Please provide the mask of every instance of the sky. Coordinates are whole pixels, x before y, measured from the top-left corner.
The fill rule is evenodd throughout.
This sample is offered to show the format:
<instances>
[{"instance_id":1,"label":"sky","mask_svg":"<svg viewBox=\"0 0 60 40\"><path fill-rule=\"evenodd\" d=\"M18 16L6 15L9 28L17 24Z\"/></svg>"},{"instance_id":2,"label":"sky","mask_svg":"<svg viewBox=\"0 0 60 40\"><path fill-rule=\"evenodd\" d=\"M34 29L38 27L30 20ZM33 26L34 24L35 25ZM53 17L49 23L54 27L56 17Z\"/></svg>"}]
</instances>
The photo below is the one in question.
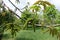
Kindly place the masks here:
<instances>
[{"instance_id":1,"label":"sky","mask_svg":"<svg viewBox=\"0 0 60 40\"><path fill-rule=\"evenodd\" d=\"M21 9L27 5L27 2L31 3L29 4L31 5L35 2L37 1L35 0L21 0L20 3L21 4L18 4L14 1L16 0L11 0L13 3L14 4L20 9ZM6 5L11 9L14 11L14 9L15 9L13 5L10 4L8 0L3 0ZM19 15L21 15L19 11L15 12Z\"/></svg>"},{"instance_id":2,"label":"sky","mask_svg":"<svg viewBox=\"0 0 60 40\"><path fill-rule=\"evenodd\" d=\"M16 0L11 0L17 7L21 9L22 8L26 5L27 5L27 2L29 2L31 6L35 1L36 3L36 0L21 0L20 3L21 4L16 5L18 4L14 1ZM9 2L8 0L3 0L6 4L8 6L12 9L14 8L11 7L13 7Z\"/></svg>"},{"instance_id":3,"label":"sky","mask_svg":"<svg viewBox=\"0 0 60 40\"><path fill-rule=\"evenodd\" d=\"M20 4L18 4L14 1L16 0L11 0L19 9L23 9L21 8L25 7L25 4L26 6L28 1L30 4L30 6L34 4L33 3L37 1L38 0L20 0ZM60 0L56 1L58 0L47 0L52 4L54 4L56 8L60 11ZM15 8L10 4L8 0L3 0L8 7L14 11ZM15 13L19 13L20 12L18 11ZM17 14L19 15L21 14Z\"/></svg>"},{"instance_id":4,"label":"sky","mask_svg":"<svg viewBox=\"0 0 60 40\"><path fill-rule=\"evenodd\" d=\"M49 0L50 3L54 4L56 8L60 11L60 0Z\"/></svg>"}]
</instances>

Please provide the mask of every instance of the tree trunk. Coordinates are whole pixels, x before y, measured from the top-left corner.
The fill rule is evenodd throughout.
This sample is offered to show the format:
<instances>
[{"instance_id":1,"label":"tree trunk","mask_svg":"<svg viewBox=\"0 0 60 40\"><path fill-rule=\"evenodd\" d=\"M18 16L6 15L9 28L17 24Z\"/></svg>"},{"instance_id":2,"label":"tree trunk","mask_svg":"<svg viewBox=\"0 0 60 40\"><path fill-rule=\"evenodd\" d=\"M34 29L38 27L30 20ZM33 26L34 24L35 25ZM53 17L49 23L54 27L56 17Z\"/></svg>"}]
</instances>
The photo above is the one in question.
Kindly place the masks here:
<instances>
[{"instance_id":1,"label":"tree trunk","mask_svg":"<svg viewBox=\"0 0 60 40\"><path fill-rule=\"evenodd\" d=\"M3 32L0 32L0 40L2 40L3 36Z\"/></svg>"},{"instance_id":2,"label":"tree trunk","mask_svg":"<svg viewBox=\"0 0 60 40\"><path fill-rule=\"evenodd\" d=\"M35 26L33 22L33 27L35 33Z\"/></svg>"},{"instance_id":3,"label":"tree trunk","mask_svg":"<svg viewBox=\"0 0 60 40\"><path fill-rule=\"evenodd\" d=\"M3 28L0 28L0 40L2 40L3 36L4 30Z\"/></svg>"}]
</instances>

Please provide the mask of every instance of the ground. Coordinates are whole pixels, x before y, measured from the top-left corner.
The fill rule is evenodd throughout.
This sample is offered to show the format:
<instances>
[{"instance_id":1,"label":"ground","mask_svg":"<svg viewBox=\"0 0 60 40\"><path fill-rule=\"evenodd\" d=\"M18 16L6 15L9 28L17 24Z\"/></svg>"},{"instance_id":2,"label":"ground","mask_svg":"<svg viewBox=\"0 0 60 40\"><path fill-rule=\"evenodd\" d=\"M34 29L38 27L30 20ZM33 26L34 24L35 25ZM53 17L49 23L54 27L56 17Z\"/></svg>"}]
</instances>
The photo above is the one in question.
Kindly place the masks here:
<instances>
[{"instance_id":1,"label":"ground","mask_svg":"<svg viewBox=\"0 0 60 40\"><path fill-rule=\"evenodd\" d=\"M34 31L30 29L31 30L22 30L17 33L16 37L12 38L10 37L11 35L7 33L4 34L3 40L57 40L56 36L54 37L52 37L49 33L49 32L44 33L41 29L36 29L36 32L34 32ZM44 30L45 30L45 29L44 28Z\"/></svg>"}]
</instances>

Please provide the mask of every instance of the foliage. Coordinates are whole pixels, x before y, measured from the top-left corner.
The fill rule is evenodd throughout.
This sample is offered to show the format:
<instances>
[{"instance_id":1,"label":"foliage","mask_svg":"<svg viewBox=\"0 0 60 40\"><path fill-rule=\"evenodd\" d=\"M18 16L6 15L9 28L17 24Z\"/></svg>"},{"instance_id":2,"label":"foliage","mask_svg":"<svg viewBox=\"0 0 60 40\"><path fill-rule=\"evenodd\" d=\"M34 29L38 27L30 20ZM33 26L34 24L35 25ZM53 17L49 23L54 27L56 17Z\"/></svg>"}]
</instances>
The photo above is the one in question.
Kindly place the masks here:
<instances>
[{"instance_id":1,"label":"foliage","mask_svg":"<svg viewBox=\"0 0 60 40\"><path fill-rule=\"evenodd\" d=\"M56 23L59 24L60 24L60 12L58 11L57 10L56 19Z\"/></svg>"},{"instance_id":2,"label":"foliage","mask_svg":"<svg viewBox=\"0 0 60 40\"><path fill-rule=\"evenodd\" d=\"M44 9L47 9L45 7L53 5L52 4L46 1L39 0L37 1L30 7L32 10L33 11L39 11L43 5ZM41 7L41 5L42 5L42 6Z\"/></svg>"},{"instance_id":3,"label":"foliage","mask_svg":"<svg viewBox=\"0 0 60 40\"><path fill-rule=\"evenodd\" d=\"M55 22L56 18L57 11L54 6L50 6L46 7L46 9L44 11L44 15L43 13L44 19L44 20L50 23L51 25L53 23L54 24L53 22ZM51 23L51 22L52 22L52 23Z\"/></svg>"},{"instance_id":4,"label":"foliage","mask_svg":"<svg viewBox=\"0 0 60 40\"><path fill-rule=\"evenodd\" d=\"M36 12L40 10L40 6L34 5L30 7L30 10L31 8L34 13L36 10Z\"/></svg>"},{"instance_id":5,"label":"foliage","mask_svg":"<svg viewBox=\"0 0 60 40\"><path fill-rule=\"evenodd\" d=\"M45 22L46 23L50 25L49 27L49 31L52 36L56 36L55 35L58 37L56 38L60 38L59 36L60 34L59 29L56 28L60 28L58 27L60 26L56 25L57 24L55 20L56 20L57 17L55 16L59 13L56 12L58 12L57 8L56 10L54 6L48 6L50 7L46 7L45 11L44 9L44 15L43 13ZM52 26L55 24L56 26ZM60 39L59 39L59 40L60 40Z\"/></svg>"},{"instance_id":6,"label":"foliage","mask_svg":"<svg viewBox=\"0 0 60 40\"><path fill-rule=\"evenodd\" d=\"M20 3L20 1L18 0L14 0L17 2L15 3Z\"/></svg>"},{"instance_id":7,"label":"foliage","mask_svg":"<svg viewBox=\"0 0 60 40\"><path fill-rule=\"evenodd\" d=\"M36 10L34 5L38 6L38 5L41 5L44 6L43 14L42 15L43 15L43 18L42 18L43 20L42 21L44 25L41 25L44 26L45 25L45 27L47 27L47 24L49 29L48 29L50 33L52 36L55 36L56 35L59 38L59 36L58 35L60 35L60 32L58 31L59 29L56 29L56 27L59 28L59 26L58 25L56 25L57 24L57 20L56 20L58 18L59 21L59 17L57 17L57 14L58 14L58 10L56 9L55 6L46 1L38 1L36 3L34 3L34 5L31 7L35 9ZM38 8L40 8L39 6ZM60 23L59 23L60 24ZM54 24L55 24L55 25ZM54 26L53 25L54 25ZM43 28L44 28L44 27ZM60 39L59 39L60 40Z\"/></svg>"},{"instance_id":8,"label":"foliage","mask_svg":"<svg viewBox=\"0 0 60 40\"><path fill-rule=\"evenodd\" d=\"M20 30L20 28L19 25L15 22L16 17L10 11L5 10L5 12L4 11L2 13L0 13L0 32L3 32L7 30L11 30L11 33L12 35L15 35L16 31ZM17 27L18 26L18 27ZM18 27L19 27L19 28Z\"/></svg>"},{"instance_id":9,"label":"foliage","mask_svg":"<svg viewBox=\"0 0 60 40\"><path fill-rule=\"evenodd\" d=\"M28 26L26 25L31 25L35 24L39 22L39 16L34 13L33 13L28 10L24 10L26 11L22 11L24 12L21 17L26 20L24 22L22 19L21 22L23 21L24 27L24 28Z\"/></svg>"}]
</instances>

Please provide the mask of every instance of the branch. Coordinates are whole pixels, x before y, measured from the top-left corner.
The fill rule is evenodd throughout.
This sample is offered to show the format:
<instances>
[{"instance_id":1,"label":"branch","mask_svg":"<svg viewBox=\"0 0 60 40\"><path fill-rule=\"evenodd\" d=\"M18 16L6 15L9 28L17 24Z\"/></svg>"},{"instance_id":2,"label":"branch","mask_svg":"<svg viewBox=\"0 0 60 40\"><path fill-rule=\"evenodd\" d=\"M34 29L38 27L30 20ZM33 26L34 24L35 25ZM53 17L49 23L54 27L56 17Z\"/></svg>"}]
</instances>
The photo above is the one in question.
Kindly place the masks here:
<instances>
[{"instance_id":1,"label":"branch","mask_svg":"<svg viewBox=\"0 0 60 40\"><path fill-rule=\"evenodd\" d=\"M24 13L17 7L9 0L10 3L17 9L22 13Z\"/></svg>"},{"instance_id":2,"label":"branch","mask_svg":"<svg viewBox=\"0 0 60 40\"><path fill-rule=\"evenodd\" d=\"M25 19L23 19L13 11L3 2L4 4L4 6L6 6L10 12L11 12L19 18L23 20Z\"/></svg>"},{"instance_id":3,"label":"branch","mask_svg":"<svg viewBox=\"0 0 60 40\"><path fill-rule=\"evenodd\" d=\"M35 24L37 26L42 26L50 28L49 27L51 26L56 27L56 26L60 26L60 24L59 24L47 25Z\"/></svg>"}]
</instances>

